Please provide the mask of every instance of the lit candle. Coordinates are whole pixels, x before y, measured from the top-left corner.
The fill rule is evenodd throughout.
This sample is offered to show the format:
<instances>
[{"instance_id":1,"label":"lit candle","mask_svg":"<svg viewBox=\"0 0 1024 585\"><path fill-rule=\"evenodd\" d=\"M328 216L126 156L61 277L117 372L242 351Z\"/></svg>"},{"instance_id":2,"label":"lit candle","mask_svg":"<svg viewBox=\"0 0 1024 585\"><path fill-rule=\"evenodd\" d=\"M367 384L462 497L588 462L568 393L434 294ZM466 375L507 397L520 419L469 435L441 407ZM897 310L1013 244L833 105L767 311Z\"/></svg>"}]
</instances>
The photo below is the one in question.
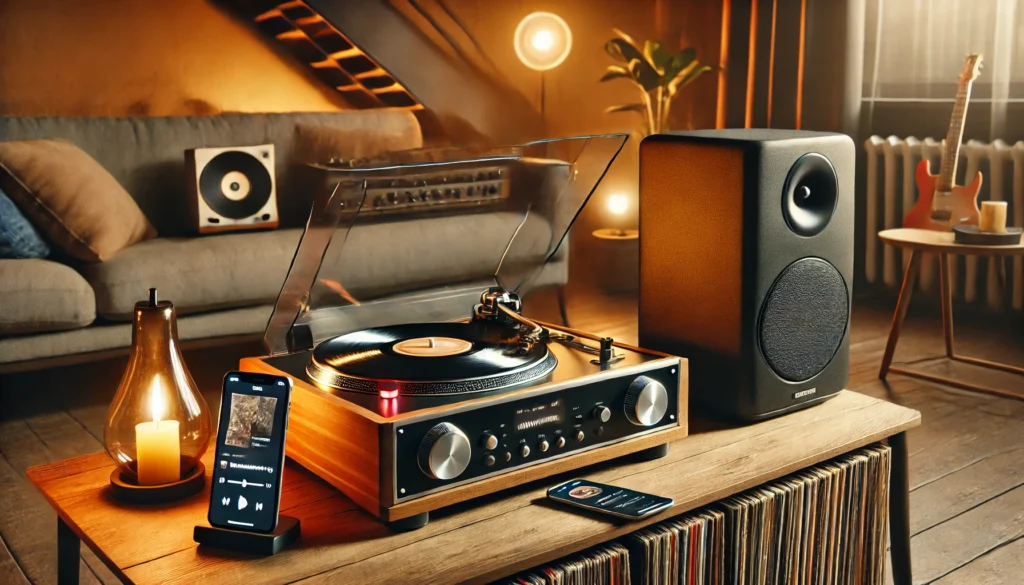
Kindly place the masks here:
<instances>
[{"instance_id":1,"label":"lit candle","mask_svg":"<svg viewBox=\"0 0 1024 585\"><path fill-rule=\"evenodd\" d=\"M1006 233L1007 202L1003 201L984 201L981 205L981 213L979 227L982 232L997 233Z\"/></svg>"},{"instance_id":2,"label":"lit candle","mask_svg":"<svg viewBox=\"0 0 1024 585\"><path fill-rule=\"evenodd\" d=\"M136 455L138 474L138 484L143 485L159 485L180 481L180 455L179 422L172 420L162 420L164 401L163 393L158 380L154 380L150 398L153 421L138 423L136 427Z\"/></svg>"}]
</instances>

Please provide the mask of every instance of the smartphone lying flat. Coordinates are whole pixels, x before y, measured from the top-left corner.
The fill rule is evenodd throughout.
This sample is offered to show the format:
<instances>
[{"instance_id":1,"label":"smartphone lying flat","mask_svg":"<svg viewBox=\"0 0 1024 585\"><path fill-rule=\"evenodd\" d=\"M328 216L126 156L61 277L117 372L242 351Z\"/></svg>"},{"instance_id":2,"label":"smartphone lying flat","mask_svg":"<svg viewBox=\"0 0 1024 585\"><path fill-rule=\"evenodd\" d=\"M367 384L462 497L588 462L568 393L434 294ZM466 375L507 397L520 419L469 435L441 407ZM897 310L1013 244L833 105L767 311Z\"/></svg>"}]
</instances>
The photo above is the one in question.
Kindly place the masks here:
<instances>
[{"instance_id":1,"label":"smartphone lying flat","mask_svg":"<svg viewBox=\"0 0 1024 585\"><path fill-rule=\"evenodd\" d=\"M672 506L674 502L672 499L582 479L574 479L549 489L546 496L553 500L573 506L611 515L620 518L636 520L655 514Z\"/></svg>"},{"instance_id":2,"label":"smartphone lying flat","mask_svg":"<svg viewBox=\"0 0 1024 585\"><path fill-rule=\"evenodd\" d=\"M230 372L225 376L221 404L208 519L211 526L235 530L268 533L277 528L285 450L287 420L292 384L290 378L243 372Z\"/></svg>"}]
</instances>

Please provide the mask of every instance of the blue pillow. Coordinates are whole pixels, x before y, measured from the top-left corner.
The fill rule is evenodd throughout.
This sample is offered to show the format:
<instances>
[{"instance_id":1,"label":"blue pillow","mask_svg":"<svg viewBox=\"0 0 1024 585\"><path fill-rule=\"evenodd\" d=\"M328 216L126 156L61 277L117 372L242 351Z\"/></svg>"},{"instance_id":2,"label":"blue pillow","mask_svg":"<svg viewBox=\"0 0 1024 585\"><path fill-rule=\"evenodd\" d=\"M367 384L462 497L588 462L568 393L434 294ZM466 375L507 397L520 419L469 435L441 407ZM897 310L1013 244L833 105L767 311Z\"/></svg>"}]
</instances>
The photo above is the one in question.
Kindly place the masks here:
<instances>
[{"instance_id":1,"label":"blue pillow","mask_svg":"<svg viewBox=\"0 0 1024 585\"><path fill-rule=\"evenodd\" d=\"M1 189L0 192L0 258L10 259L29 258L44 258L49 255L50 249L32 225Z\"/></svg>"}]
</instances>

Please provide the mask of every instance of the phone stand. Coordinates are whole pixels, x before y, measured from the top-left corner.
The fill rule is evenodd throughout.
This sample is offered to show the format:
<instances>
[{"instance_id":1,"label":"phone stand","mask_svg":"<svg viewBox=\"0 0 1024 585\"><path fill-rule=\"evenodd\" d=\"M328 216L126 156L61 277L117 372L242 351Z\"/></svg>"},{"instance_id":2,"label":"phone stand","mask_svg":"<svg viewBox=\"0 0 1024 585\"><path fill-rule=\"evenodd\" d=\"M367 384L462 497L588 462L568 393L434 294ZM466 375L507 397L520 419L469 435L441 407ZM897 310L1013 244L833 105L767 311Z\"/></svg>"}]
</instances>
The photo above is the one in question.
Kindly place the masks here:
<instances>
[{"instance_id":1,"label":"phone stand","mask_svg":"<svg viewBox=\"0 0 1024 585\"><path fill-rule=\"evenodd\" d=\"M194 541L201 545L261 556L268 556L276 554L297 540L300 536L300 522L297 518L281 515L276 530L272 533L259 533L205 526L195 526L193 535Z\"/></svg>"}]
</instances>

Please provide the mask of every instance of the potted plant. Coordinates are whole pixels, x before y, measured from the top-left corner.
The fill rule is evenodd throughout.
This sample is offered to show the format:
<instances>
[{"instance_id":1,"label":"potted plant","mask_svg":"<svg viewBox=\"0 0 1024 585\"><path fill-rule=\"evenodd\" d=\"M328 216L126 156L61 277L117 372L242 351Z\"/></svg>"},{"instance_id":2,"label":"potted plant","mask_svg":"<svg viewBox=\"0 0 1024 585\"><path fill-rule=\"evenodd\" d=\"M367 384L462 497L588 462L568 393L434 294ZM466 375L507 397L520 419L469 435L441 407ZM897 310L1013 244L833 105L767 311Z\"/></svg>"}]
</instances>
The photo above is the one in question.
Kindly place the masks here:
<instances>
[{"instance_id":1,"label":"potted plant","mask_svg":"<svg viewBox=\"0 0 1024 585\"><path fill-rule=\"evenodd\" d=\"M707 72L712 71L714 67L698 62L695 48L684 48L671 55L659 41L646 40L642 48L628 35L617 29L612 29L617 36L604 44L607 54L624 65L609 65L600 82L618 79L627 79L633 82L641 92L642 102L607 107L606 112L637 112L645 119L640 135L646 136L667 130L671 102L678 95L679 91Z\"/></svg>"}]
</instances>

